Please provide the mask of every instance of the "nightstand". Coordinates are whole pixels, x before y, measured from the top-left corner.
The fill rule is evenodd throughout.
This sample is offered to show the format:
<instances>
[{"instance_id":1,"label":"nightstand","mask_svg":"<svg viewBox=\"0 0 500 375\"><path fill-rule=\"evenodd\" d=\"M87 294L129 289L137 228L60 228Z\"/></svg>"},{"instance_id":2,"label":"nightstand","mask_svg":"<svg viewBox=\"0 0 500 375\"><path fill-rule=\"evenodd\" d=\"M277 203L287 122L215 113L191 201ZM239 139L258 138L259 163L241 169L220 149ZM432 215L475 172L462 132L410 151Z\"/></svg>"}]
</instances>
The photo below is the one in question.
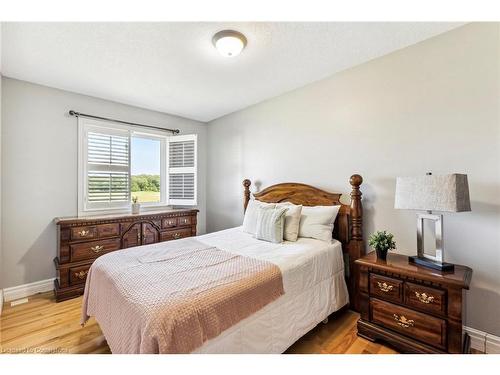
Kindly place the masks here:
<instances>
[{"instance_id":1,"label":"nightstand","mask_svg":"<svg viewBox=\"0 0 500 375\"><path fill-rule=\"evenodd\" d=\"M358 280L358 305L361 316L357 324L358 335L371 341L380 340L391 345L401 352L408 353L459 353L468 352L468 339L462 333L463 304L465 300L464 290L469 288L472 272L469 267L455 265L454 272L442 272L409 263L407 256L396 254L388 254L386 261L378 260L374 251L356 261Z\"/></svg>"}]
</instances>

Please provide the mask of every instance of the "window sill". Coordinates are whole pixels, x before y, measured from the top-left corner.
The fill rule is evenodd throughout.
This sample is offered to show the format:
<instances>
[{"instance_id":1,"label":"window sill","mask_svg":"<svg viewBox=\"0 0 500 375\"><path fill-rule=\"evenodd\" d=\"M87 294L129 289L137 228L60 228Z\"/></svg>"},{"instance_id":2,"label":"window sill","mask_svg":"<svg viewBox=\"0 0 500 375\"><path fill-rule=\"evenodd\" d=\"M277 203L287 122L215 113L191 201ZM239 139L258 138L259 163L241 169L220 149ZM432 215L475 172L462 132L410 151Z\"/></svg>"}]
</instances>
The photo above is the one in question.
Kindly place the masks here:
<instances>
[{"instance_id":1,"label":"window sill","mask_svg":"<svg viewBox=\"0 0 500 375\"><path fill-rule=\"evenodd\" d=\"M130 206L130 208L118 209L94 209L82 211L78 211L78 217L102 216L120 214L128 214L132 215L132 211ZM139 214L147 212L166 210L173 209L173 206L169 205L149 205L141 206Z\"/></svg>"}]
</instances>

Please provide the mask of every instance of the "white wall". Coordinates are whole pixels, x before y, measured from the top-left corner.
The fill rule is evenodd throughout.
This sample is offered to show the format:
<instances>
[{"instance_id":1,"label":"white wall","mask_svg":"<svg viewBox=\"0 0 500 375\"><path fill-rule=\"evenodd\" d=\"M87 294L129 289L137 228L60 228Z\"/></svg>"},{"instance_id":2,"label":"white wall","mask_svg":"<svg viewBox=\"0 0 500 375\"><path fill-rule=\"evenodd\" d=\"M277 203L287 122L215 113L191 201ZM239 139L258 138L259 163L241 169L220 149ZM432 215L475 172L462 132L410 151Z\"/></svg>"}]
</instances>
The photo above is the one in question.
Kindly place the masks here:
<instances>
[{"instance_id":1,"label":"white wall","mask_svg":"<svg viewBox=\"0 0 500 375\"><path fill-rule=\"evenodd\" d=\"M416 254L416 221L414 212L394 210L395 176L422 175L431 170L434 174L467 173L469 178L472 212L444 215L446 260L467 265L474 269L471 291L467 295L467 325L500 336L500 180L499 70L500 62L499 24L471 24L335 75L329 78L216 120L209 124L207 219L209 232L242 224L242 179L247 178L259 182L261 187L285 181L304 182L330 191L349 192L348 176L357 172L364 177L363 191L365 239L374 230L387 229L395 234L399 253Z\"/></svg>"},{"instance_id":2,"label":"white wall","mask_svg":"<svg viewBox=\"0 0 500 375\"><path fill-rule=\"evenodd\" d=\"M2 244L4 251L2 272L4 288L50 278L55 276L53 259L56 255L56 228L52 221L55 216L71 216L77 214L77 130L76 119L67 114L69 109L135 122L180 129L182 134L198 133L199 139L199 219L198 229L200 233L205 233L206 199L206 125L199 122L46 87L3 77L2 82L2 112L3 126L2 149L2 195L3 213Z\"/></svg>"},{"instance_id":3,"label":"white wall","mask_svg":"<svg viewBox=\"0 0 500 375\"><path fill-rule=\"evenodd\" d=\"M0 312L2 311L3 295L3 273L1 272L2 268L3 260L2 234L2 213L1 196L2 174L1 166L2 162L1 163L2 147L2 24L0 21Z\"/></svg>"},{"instance_id":4,"label":"white wall","mask_svg":"<svg viewBox=\"0 0 500 375\"><path fill-rule=\"evenodd\" d=\"M0 197L1 199L2 193L2 84L3 78L0 70ZM4 293L1 291L4 287L4 273L2 272L3 268L3 257L2 234L2 224L3 220L2 209L2 200L0 199L0 293ZM0 303L1 305L4 299L0 298ZM1 59L1 45L0 47L0 61ZM2 307L0 306L0 312ZM1 40L1 34L0 37Z\"/></svg>"}]
</instances>

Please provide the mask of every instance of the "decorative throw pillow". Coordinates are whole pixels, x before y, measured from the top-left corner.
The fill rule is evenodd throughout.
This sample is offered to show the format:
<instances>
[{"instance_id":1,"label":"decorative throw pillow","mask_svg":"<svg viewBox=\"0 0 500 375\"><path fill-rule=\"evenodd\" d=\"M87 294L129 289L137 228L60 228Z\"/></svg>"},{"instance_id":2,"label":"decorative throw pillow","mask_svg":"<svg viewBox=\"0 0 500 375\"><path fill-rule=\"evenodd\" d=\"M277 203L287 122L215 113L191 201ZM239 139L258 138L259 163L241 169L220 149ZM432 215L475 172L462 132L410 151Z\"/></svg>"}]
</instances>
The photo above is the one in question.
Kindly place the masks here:
<instances>
[{"instance_id":1,"label":"decorative throw pillow","mask_svg":"<svg viewBox=\"0 0 500 375\"><path fill-rule=\"evenodd\" d=\"M271 204L254 200L250 200L247 206L244 217L243 224L243 231L251 234L255 236L256 232L257 220L257 208L261 207L264 208L274 208L276 204Z\"/></svg>"},{"instance_id":2,"label":"decorative throw pillow","mask_svg":"<svg viewBox=\"0 0 500 375\"><path fill-rule=\"evenodd\" d=\"M293 241L293 242L297 241L299 232L300 221L302 208L302 205L293 205L295 204L284 202L286 203L278 203L275 207L284 207L288 208L285 215L284 239L288 241Z\"/></svg>"},{"instance_id":3,"label":"decorative throw pillow","mask_svg":"<svg viewBox=\"0 0 500 375\"><path fill-rule=\"evenodd\" d=\"M299 237L307 237L322 240L327 242L331 242L333 229L335 220L340 208L340 204L336 206L305 206L302 208L299 231Z\"/></svg>"},{"instance_id":4,"label":"decorative throw pillow","mask_svg":"<svg viewBox=\"0 0 500 375\"><path fill-rule=\"evenodd\" d=\"M285 224L285 216L287 209L286 207L276 207L272 209L259 207L257 209L257 217L256 238L262 240L275 243L279 243L283 242L283 236Z\"/></svg>"}]
</instances>

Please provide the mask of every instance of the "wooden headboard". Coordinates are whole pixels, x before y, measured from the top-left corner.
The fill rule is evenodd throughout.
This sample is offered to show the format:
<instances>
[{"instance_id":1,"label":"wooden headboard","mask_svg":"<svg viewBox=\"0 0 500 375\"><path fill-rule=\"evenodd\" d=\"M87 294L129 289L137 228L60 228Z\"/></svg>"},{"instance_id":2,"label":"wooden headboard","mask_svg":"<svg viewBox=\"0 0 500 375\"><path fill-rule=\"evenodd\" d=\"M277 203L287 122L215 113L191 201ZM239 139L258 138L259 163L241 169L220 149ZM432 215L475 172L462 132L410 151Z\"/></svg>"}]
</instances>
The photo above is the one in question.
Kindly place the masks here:
<instances>
[{"instance_id":1,"label":"wooden headboard","mask_svg":"<svg viewBox=\"0 0 500 375\"><path fill-rule=\"evenodd\" d=\"M355 274L354 261L359 258L364 252L362 225L362 208L360 186L364 179L359 175L355 174L350 177L351 192L350 193L351 201L349 205L343 204L340 201L341 193L330 193L309 185L298 183L282 183L270 186L260 192L253 194L254 198L260 201L269 203L290 202L294 204L306 206L318 206L341 205L340 209L334 225L333 237L341 242L346 266L346 277L351 301L356 301L355 294ZM251 194L250 189L251 181L247 179L243 180L244 192L244 210L246 210Z\"/></svg>"}]
</instances>

